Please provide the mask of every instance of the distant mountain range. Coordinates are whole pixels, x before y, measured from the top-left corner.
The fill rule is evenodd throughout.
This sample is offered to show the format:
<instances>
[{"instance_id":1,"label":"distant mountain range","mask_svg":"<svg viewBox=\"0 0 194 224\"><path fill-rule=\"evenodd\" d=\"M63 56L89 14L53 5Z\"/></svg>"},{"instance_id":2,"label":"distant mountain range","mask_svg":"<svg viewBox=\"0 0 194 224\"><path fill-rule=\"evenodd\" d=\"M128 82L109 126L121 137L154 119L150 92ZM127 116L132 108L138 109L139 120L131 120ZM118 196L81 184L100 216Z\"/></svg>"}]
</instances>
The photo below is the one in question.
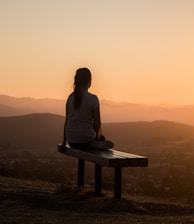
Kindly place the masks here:
<instances>
[{"instance_id":1,"label":"distant mountain range","mask_svg":"<svg viewBox=\"0 0 194 224\"><path fill-rule=\"evenodd\" d=\"M124 103L117 103L104 100L100 100L101 112L101 118L103 123L118 122L146 121L165 120L194 125L194 105L169 105L165 104L153 105L144 104ZM48 99L21 98L12 97L4 95L0 95L0 117L21 115L25 115L33 113L50 113L58 115L65 116L65 106L66 100Z\"/></svg>"},{"instance_id":2,"label":"distant mountain range","mask_svg":"<svg viewBox=\"0 0 194 224\"><path fill-rule=\"evenodd\" d=\"M33 114L11 117L0 117L0 149L19 149L26 150L30 149L37 150L42 150L51 149L56 150L57 144L62 142L63 137L63 133L64 117L59 115L50 114ZM136 146L153 146L158 144L161 145L171 142L178 142L190 140L194 140L194 127L188 125L167 121L161 121L147 122L143 122L109 123L105 123L102 125L103 133L107 138L111 140L115 143L115 147L120 149L127 150Z\"/></svg>"},{"instance_id":3,"label":"distant mountain range","mask_svg":"<svg viewBox=\"0 0 194 224\"><path fill-rule=\"evenodd\" d=\"M20 98L12 97L4 95L0 95L0 116L11 116L24 115L34 113L51 113L64 116L65 110L65 100L48 99L44 99L24 98Z\"/></svg>"}]
</instances>

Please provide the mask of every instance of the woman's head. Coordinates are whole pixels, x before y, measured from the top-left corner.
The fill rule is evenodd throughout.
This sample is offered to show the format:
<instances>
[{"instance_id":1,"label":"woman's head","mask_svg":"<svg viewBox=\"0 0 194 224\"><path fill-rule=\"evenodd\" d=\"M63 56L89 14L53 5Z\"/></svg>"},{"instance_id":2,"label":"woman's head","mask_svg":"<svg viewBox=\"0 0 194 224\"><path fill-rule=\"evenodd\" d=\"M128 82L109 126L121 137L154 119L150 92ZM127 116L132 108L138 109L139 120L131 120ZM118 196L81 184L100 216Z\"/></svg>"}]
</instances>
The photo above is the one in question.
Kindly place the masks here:
<instances>
[{"instance_id":1,"label":"woman's head","mask_svg":"<svg viewBox=\"0 0 194 224\"><path fill-rule=\"evenodd\" d=\"M82 98L82 90L86 90L90 87L91 83L91 73L89 69L87 68L79 68L76 72L75 78L74 81L74 107L77 111L79 109L81 104Z\"/></svg>"},{"instance_id":2,"label":"woman's head","mask_svg":"<svg viewBox=\"0 0 194 224\"><path fill-rule=\"evenodd\" d=\"M79 68L76 72L75 78L74 81L74 89L79 88L77 89L81 89L80 90L89 88L91 84L91 73L89 69L87 68Z\"/></svg>"}]
</instances>

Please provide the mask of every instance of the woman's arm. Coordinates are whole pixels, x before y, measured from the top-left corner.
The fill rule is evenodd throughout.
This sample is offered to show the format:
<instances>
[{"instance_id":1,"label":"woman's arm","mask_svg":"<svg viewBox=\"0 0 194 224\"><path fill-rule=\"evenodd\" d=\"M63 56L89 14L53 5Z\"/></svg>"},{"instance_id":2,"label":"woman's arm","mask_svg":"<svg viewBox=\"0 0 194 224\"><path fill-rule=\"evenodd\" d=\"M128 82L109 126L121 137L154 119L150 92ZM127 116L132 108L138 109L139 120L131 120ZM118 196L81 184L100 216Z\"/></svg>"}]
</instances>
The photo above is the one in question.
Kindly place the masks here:
<instances>
[{"instance_id":1,"label":"woman's arm","mask_svg":"<svg viewBox=\"0 0 194 224\"><path fill-rule=\"evenodd\" d=\"M99 138L101 134L101 121L100 114L100 110L99 105L94 111L94 129L96 133L96 139L100 139Z\"/></svg>"},{"instance_id":2,"label":"woman's arm","mask_svg":"<svg viewBox=\"0 0 194 224\"><path fill-rule=\"evenodd\" d=\"M66 127L67 119L65 119L64 127L63 136L63 143L62 143L64 147L66 144Z\"/></svg>"},{"instance_id":3,"label":"woman's arm","mask_svg":"<svg viewBox=\"0 0 194 224\"><path fill-rule=\"evenodd\" d=\"M66 107L66 114L64 126L63 135L63 142L62 144L65 148L66 144L66 128L68 117L67 104Z\"/></svg>"}]
</instances>

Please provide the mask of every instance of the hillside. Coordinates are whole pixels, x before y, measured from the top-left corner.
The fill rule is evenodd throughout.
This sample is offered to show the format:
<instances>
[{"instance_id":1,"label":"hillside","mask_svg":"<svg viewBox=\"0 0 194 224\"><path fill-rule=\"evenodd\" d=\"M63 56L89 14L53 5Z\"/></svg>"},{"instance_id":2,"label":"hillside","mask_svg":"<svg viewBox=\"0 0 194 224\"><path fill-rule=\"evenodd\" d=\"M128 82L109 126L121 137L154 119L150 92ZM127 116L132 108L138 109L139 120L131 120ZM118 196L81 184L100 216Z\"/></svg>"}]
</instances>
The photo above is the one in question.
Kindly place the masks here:
<instances>
[{"instance_id":1,"label":"hillside","mask_svg":"<svg viewBox=\"0 0 194 224\"><path fill-rule=\"evenodd\" d=\"M162 145L174 142L182 141L186 141L194 139L194 127L187 125L179 123L168 121L156 121L150 122L140 121L138 122L115 123L107 124L103 124L103 129L107 137L114 140L115 145L120 147L124 149L124 150L129 148L132 146L144 146L142 147L149 146Z\"/></svg>"},{"instance_id":2,"label":"hillside","mask_svg":"<svg viewBox=\"0 0 194 224\"><path fill-rule=\"evenodd\" d=\"M101 113L102 123L119 122L125 122L144 121L167 120L185 124L194 125L194 105L168 105L164 104L152 105L133 103L118 103L104 100L100 100ZM24 115L34 113L50 113L65 116L65 100L51 99L45 99L23 98L19 98L2 95L0 95L0 116L9 116Z\"/></svg>"},{"instance_id":3,"label":"hillside","mask_svg":"<svg viewBox=\"0 0 194 224\"><path fill-rule=\"evenodd\" d=\"M3 147L28 149L47 149L55 147L58 143L62 141L63 133L64 117L62 116L50 114L31 114L29 115L18 116L12 117L0 117L0 145ZM103 133L108 139L110 139L115 143L115 147L123 148L126 150L130 148L130 146L141 146L163 144L174 141L184 141L194 139L194 127L188 125L167 121L156 121L152 122L136 122L114 123L105 123L102 125Z\"/></svg>"},{"instance_id":4,"label":"hillside","mask_svg":"<svg viewBox=\"0 0 194 224\"><path fill-rule=\"evenodd\" d=\"M58 115L48 114L32 114L28 115L19 116L11 117L0 117L0 145L6 145L11 148L34 149L47 149L51 147L55 147L57 143L62 141L63 129L64 121L64 117Z\"/></svg>"},{"instance_id":5,"label":"hillside","mask_svg":"<svg viewBox=\"0 0 194 224\"><path fill-rule=\"evenodd\" d=\"M60 187L60 185L41 181L16 179L14 178L5 178L0 176L0 182L1 186L0 191L1 211L0 216L1 224L14 224L12 223L25 224L48 223L52 224L67 223L71 224L78 223L82 224L97 223L102 223L107 224L111 223L115 224L136 223L142 224L169 223L193 223L193 217L194 207L188 205L158 201L153 201L145 197L131 196L121 200L115 200L108 196L103 196L99 198L95 198L92 192L87 189L86 191L76 188L70 188L66 186Z\"/></svg>"}]
</instances>

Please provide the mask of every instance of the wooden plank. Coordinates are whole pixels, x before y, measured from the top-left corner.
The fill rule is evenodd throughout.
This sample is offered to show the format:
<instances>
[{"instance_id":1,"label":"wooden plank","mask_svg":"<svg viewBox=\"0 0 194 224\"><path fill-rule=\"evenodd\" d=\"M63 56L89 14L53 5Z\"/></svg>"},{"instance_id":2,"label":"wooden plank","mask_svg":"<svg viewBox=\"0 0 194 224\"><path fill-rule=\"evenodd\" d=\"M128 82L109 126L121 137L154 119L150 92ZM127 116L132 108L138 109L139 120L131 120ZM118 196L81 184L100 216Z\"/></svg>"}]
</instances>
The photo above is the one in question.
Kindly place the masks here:
<instances>
[{"instance_id":1,"label":"wooden plank","mask_svg":"<svg viewBox=\"0 0 194 224\"><path fill-rule=\"evenodd\" d=\"M90 161L101 165L104 166L109 166L109 160L105 158L92 154L87 152L67 147L64 153L68 155L70 155L81 159L84 160Z\"/></svg>"},{"instance_id":2,"label":"wooden plank","mask_svg":"<svg viewBox=\"0 0 194 224\"><path fill-rule=\"evenodd\" d=\"M111 150L114 151L115 155L118 154L122 154L124 157L124 155L129 157L127 158L131 158L130 159L129 163L130 162L132 161L132 157L133 158L137 159L137 163L136 166L148 166L148 158L143 156L133 154L129 153L116 150Z\"/></svg>"},{"instance_id":3,"label":"wooden plank","mask_svg":"<svg viewBox=\"0 0 194 224\"><path fill-rule=\"evenodd\" d=\"M117 157L122 156L126 158L126 161L124 165L123 163L123 167L129 167L129 166L133 167L138 165L138 161L136 156L135 158L135 155L124 153L120 151L115 150L111 150L113 153L115 157Z\"/></svg>"},{"instance_id":4,"label":"wooden plank","mask_svg":"<svg viewBox=\"0 0 194 224\"><path fill-rule=\"evenodd\" d=\"M108 151L109 150L102 150L105 152L100 151L94 150L80 150L69 148L67 148L65 154L74 156L84 160L90 161L96 163L100 165L112 167L119 166L125 167L132 166L136 166L137 162L137 160L129 163L129 159L125 157L124 158L120 156L114 157L109 153L113 153L112 152L108 152ZM135 161L135 165L134 163Z\"/></svg>"},{"instance_id":5,"label":"wooden plank","mask_svg":"<svg viewBox=\"0 0 194 224\"><path fill-rule=\"evenodd\" d=\"M77 157L80 159L90 161L103 166L115 167L118 166L124 167L143 166L147 166L148 164L148 159L145 157L120 151L111 149L107 150L97 150L92 149L80 150L67 147L64 153L72 156Z\"/></svg>"},{"instance_id":6,"label":"wooden plank","mask_svg":"<svg viewBox=\"0 0 194 224\"><path fill-rule=\"evenodd\" d=\"M87 152L109 159L109 166L112 167L119 166L126 167L124 166L128 167L129 165L129 158L125 157L127 156L119 155L114 155L116 154L109 150L87 150ZM137 159L135 162L134 160L130 162L130 166L135 166L137 163Z\"/></svg>"}]
</instances>

